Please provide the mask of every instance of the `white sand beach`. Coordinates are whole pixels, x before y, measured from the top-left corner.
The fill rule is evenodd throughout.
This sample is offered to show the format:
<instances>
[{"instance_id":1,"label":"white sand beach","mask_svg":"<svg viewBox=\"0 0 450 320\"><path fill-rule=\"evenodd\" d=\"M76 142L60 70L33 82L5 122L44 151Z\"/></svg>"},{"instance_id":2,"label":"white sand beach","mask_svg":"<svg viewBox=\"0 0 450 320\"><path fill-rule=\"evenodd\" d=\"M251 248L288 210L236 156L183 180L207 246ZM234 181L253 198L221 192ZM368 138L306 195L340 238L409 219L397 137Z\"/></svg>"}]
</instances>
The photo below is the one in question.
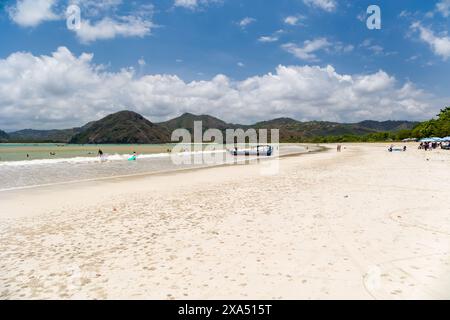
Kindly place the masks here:
<instances>
[{"instance_id":1,"label":"white sand beach","mask_svg":"<svg viewBox=\"0 0 450 320\"><path fill-rule=\"evenodd\" d=\"M410 144L408 152L388 153L386 144L345 144L343 153L337 153L333 144L327 152L281 158L279 175L269 177L260 175L260 164L221 167L173 173L0 192L0 299L237 299L450 299L450 152L438 150L430 152L416 150L416 144Z\"/></svg>"}]
</instances>

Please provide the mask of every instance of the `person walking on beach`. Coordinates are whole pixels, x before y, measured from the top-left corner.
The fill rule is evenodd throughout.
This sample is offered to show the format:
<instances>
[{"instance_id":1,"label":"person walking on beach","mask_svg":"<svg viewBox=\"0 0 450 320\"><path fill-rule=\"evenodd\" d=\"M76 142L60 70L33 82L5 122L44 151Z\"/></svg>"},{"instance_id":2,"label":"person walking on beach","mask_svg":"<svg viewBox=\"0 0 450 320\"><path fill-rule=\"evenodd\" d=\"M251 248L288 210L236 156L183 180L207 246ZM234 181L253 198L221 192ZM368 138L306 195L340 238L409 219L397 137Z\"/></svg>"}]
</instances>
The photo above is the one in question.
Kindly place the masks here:
<instances>
[{"instance_id":1,"label":"person walking on beach","mask_svg":"<svg viewBox=\"0 0 450 320\"><path fill-rule=\"evenodd\" d=\"M337 152L341 152L341 145L337 145Z\"/></svg>"}]
</instances>

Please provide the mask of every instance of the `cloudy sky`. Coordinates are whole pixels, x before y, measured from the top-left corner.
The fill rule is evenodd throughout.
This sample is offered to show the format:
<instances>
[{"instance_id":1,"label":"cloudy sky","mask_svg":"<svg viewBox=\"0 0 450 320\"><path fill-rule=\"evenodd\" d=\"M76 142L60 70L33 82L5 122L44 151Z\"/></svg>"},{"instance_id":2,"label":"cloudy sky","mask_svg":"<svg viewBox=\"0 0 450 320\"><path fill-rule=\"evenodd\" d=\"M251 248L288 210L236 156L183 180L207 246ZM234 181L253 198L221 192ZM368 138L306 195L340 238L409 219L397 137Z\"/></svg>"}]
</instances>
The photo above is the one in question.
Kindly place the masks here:
<instances>
[{"instance_id":1,"label":"cloudy sky","mask_svg":"<svg viewBox=\"0 0 450 320\"><path fill-rule=\"evenodd\" d=\"M420 120L434 116L439 109L450 103L450 35L450 0L376 0L162 0L158 1L88 0L2 0L0 4L0 129L8 131L25 128L45 129L78 126L116 111L127 109L139 112L155 122L177 116L184 112L214 115L230 122L247 123L279 117L292 117L299 120L322 120L352 122L368 119L381 120L395 119ZM367 7L376 3L381 9L381 30L369 30L366 25ZM73 20L67 19L67 8L80 8L81 23L79 28L73 28Z\"/></svg>"}]
</instances>

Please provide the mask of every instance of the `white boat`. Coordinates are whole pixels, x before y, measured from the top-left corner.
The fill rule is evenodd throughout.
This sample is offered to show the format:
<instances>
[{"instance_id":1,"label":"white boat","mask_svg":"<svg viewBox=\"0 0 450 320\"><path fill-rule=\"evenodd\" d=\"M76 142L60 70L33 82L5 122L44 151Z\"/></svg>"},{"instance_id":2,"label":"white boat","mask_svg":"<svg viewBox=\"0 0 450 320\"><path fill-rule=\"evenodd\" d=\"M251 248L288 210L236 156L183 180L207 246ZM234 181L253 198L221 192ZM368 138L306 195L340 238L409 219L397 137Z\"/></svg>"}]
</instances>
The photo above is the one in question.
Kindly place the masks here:
<instances>
[{"instance_id":1,"label":"white boat","mask_svg":"<svg viewBox=\"0 0 450 320\"><path fill-rule=\"evenodd\" d=\"M253 148L245 149L239 149L236 147L232 150L230 150L230 153L234 156L241 156L239 155L246 156L254 155L259 156L271 156L273 153L273 147L268 145L261 145Z\"/></svg>"}]
</instances>

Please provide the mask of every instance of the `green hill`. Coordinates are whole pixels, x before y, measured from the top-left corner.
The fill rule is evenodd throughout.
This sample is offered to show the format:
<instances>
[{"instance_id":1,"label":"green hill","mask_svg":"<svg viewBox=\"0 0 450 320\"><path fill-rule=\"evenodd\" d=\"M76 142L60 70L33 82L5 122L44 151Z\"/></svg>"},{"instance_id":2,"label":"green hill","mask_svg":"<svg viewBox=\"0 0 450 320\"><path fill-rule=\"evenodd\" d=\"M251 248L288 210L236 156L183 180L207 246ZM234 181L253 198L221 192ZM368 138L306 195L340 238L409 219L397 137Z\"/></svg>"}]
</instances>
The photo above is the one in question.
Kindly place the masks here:
<instances>
[{"instance_id":1,"label":"green hill","mask_svg":"<svg viewBox=\"0 0 450 320\"><path fill-rule=\"evenodd\" d=\"M72 137L69 143L82 144L105 144L112 143L127 144L131 143L144 144L167 143L170 139L168 129L152 123L139 114L131 111L122 111L110 115L100 120L88 124L86 129Z\"/></svg>"},{"instance_id":2,"label":"green hill","mask_svg":"<svg viewBox=\"0 0 450 320\"><path fill-rule=\"evenodd\" d=\"M202 121L203 131L212 128L222 130L230 129L235 127L235 125L230 124L223 121L217 118L207 115L196 115L189 113L184 113L184 114L176 118L163 122L157 124L166 128L170 131L180 128L184 128L193 133L194 121Z\"/></svg>"}]
</instances>

